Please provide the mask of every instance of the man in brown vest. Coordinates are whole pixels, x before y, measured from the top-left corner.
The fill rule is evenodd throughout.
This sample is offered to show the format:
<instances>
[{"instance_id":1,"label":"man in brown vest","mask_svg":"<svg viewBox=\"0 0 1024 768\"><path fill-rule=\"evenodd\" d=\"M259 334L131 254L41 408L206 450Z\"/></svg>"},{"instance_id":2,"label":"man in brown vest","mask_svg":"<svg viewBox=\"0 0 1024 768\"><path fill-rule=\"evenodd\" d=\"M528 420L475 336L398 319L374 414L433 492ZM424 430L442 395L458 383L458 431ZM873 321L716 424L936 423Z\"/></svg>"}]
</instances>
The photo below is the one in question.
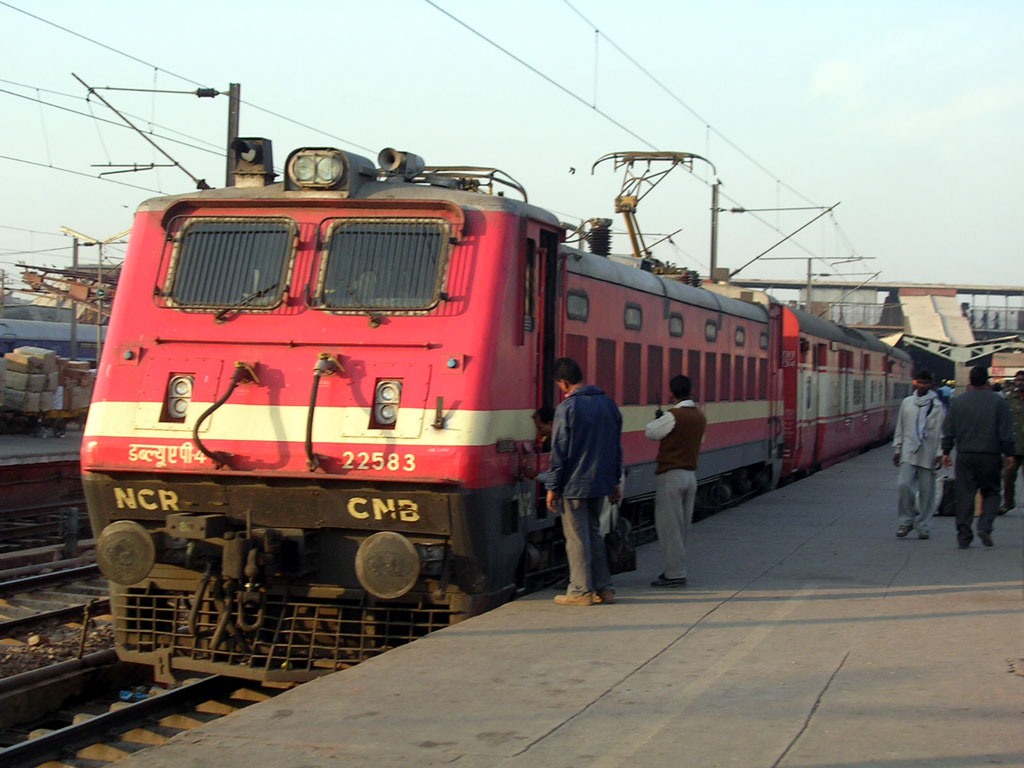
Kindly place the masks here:
<instances>
[{"instance_id":1,"label":"man in brown vest","mask_svg":"<svg viewBox=\"0 0 1024 768\"><path fill-rule=\"evenodd\" d=\"M669 387L677 402L665 413L646 425L645 434L650 439L660 441L657 459L655 513L656 528L665 563L665 571L650 585L657 587L683 587L687 583L685 562L688 533L691 524L697 487L696 474L698 455L706 427L706 418L691 398L691 381L687 376L677 375L670 380Z\"/></svg>"}]
</instances>

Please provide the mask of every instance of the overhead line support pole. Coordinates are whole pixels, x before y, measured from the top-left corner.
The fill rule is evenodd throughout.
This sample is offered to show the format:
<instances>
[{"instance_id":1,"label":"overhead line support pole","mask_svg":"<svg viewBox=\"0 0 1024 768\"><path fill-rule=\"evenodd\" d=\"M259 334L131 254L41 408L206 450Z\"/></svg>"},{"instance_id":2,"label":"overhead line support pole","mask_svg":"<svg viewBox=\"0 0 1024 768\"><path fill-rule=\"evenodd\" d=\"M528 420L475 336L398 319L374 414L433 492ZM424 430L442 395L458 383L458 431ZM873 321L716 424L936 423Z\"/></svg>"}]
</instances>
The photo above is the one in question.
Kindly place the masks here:
<instances>
[{"instance_id":1,"label":"overhead line support pole","mask_svg":"<svg viewBox=\"0 0 1024 768\"><path fill-rule=\"evenodd\" d=\"M234 178L235 162L234 153L231 149L234 140L238 138L239 128L240 94L240 83L230 83L229 90L228 124L227 139L226 164L226 181L225 186L234 186Z\"/></svg>"}]
</instances>

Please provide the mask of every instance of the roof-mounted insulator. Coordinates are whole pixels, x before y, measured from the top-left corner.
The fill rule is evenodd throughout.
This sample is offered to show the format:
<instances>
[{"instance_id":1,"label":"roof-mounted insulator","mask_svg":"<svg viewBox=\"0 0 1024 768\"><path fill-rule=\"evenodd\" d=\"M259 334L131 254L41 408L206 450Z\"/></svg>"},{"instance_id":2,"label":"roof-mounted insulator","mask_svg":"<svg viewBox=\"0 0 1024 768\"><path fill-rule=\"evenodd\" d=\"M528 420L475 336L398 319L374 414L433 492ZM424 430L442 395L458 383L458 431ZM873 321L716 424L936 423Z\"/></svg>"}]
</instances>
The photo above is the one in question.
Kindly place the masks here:
<instances>
[{"instance_id":1,"label":"roof-mounted insulator","mask_svg":"<svg viewBox=\"0 0 1024 768\"><path fill-rule=\"evenodd\" d=\"M612 223L612 219L602 218L596 218L589 221L591 227L587 237L588 245L591 253L601 256L608 257L611 251L611 233L610 228Z\"/></svg>"}]
</instances>

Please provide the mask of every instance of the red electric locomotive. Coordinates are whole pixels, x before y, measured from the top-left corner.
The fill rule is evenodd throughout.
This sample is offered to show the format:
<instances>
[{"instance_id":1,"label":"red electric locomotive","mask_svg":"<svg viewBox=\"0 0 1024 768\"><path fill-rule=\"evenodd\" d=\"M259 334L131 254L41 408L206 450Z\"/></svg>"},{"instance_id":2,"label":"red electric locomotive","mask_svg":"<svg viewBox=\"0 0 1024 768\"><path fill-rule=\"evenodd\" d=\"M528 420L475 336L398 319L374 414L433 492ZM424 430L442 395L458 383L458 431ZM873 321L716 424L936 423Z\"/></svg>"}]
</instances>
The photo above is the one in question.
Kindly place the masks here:
<instances>
[{"instance_id":1,"label":"red electric locomotive","mask_svg":"<svg viewBox=\"0 0 1024 768\"><path fill-rule=\"evenodd\" d=\"M727 298L563 245L565 230L551 214L524 201L485 192L503 179L495 169L427 168L416 156L384 150L378 163L333 148L305 148L290 153L282 182L275 183L269 140L237 140L236 187L147 200L139 209L126 255L82 449L83 476L101 568L110 582L117 646L122 659L152 664L163 679L180 670L212 671L261 680L302 680L346 666L509 599L530 574L549 565L557 550L556 522L537 504L537 485L523 475L524 447L533 441L532 411L554 402L553 362L570 355L623 406L627 503L652 498L655 447L642 433L671 376L682 371L694 378L710 422L700 472L723 488L769 487L782 473L824 462L883 436L899 375L885 346L853 333L786 309ZM856 368L871 394L869 406L850 380L850 412L800 409L805 378L837 375L845 382ZM861 359L834 357L851 349L863 350ZM808 350L833 343L821 359Z\"/></svg>"}]
</instances>

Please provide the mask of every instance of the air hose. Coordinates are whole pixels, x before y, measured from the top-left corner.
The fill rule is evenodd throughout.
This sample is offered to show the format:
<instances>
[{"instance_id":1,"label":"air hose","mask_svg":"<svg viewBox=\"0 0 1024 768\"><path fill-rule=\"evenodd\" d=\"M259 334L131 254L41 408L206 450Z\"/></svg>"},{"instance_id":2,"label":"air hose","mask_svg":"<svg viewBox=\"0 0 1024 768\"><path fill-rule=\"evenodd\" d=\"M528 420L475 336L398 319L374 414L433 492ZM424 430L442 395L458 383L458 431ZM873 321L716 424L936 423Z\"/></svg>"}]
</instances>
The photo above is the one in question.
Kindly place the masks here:
<instances>
[{"instance_id":1,"label":"air hose","mask_svg":"<svg viewBox=\"0 0 1024 768\"><path fill-rule=\"evenodd\" d=\"M227 465L230 454L218 451L211 451L206 448L199 437L199 430L203 423L218 409L227 402L235 389L239 384L252 382L259 385L259 380L252 366L244 362L236 361L230 384L224 395L203 412L194 425L192 433L193 440L200 451L214 462L216 470Z\"/></svg>"},{"instance_id":2,"label":"air hose","mask_svg":"<svg viewBox=\"0 0 1024 768\"><path fill-rule=\"evenodd\" d=\"M345 372L343 367L337 359L328 353L320 353L314 369L314 376L306 422L305 443L308 470L313 473L320 468L319 459L313 451L312 436L314 416L320 380L323 376L330 375L338 371Z\"/></svg>"}]
</instances>

